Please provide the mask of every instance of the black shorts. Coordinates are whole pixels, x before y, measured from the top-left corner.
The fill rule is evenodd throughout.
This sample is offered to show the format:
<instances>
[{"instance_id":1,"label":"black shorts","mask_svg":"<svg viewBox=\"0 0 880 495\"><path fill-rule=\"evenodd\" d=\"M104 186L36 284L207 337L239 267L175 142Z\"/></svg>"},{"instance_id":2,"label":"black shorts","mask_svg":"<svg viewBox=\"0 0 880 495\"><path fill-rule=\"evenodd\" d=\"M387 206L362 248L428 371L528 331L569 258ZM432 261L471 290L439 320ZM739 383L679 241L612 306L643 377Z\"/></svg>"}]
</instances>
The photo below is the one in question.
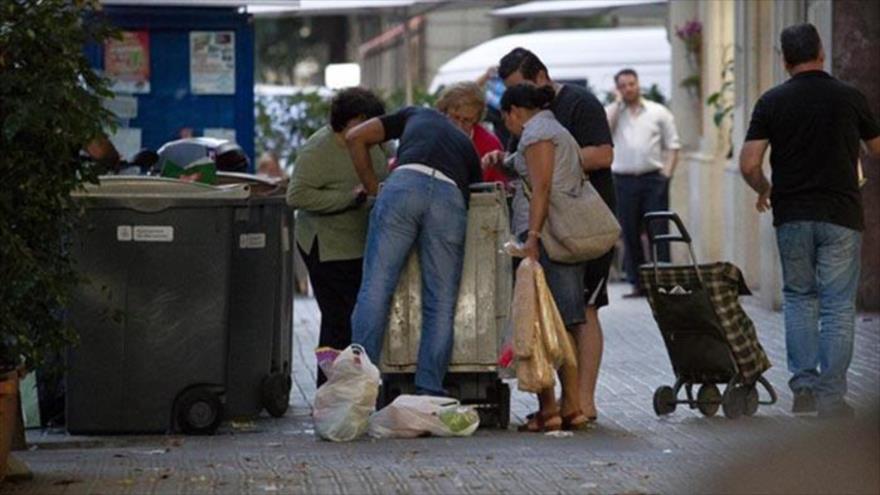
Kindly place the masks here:
<instances>
[{"instance_id":1,"label":"black shorts","mask_svg":"<svg viewBox=\"0 0 880 495\"><path fill-rule=\"evenodd\" d=\"M586 266L584 276L584 297L586 306L594 306L600 308L608 305L607 284L610 268L614 254L614 247L609 252L599 258L586 262Z\"/></svg>"}]
</instances>

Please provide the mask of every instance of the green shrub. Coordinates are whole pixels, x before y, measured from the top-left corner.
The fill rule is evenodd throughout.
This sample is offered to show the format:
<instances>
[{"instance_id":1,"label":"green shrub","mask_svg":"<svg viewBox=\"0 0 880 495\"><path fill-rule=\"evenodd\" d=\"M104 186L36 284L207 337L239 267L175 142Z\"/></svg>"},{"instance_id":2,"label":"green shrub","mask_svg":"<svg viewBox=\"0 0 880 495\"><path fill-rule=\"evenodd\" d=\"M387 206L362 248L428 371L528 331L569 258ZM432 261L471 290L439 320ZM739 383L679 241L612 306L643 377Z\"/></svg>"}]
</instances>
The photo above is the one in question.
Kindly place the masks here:
<instances>
[{"instance_id":1,"label":"green shrub","mask_svg":"<svg viewBox=\"0 0 880 495\"><path fill-rule=\"evenodd\" d=\"M111 114L101 106L101 98L111 96L106 83L92 71L82 51L87 41L101 42L113 33L98 18L99 3L95 0L4 0L0 5L0 197L0 366L23 362L30 367L37 366L75 340L75 332L64 319L64 312L72 291L80 280L69 254L69 241L81 213L69 195L85 182L95 182L100 169L94 163L79 158L79 150L111 124Z\"/></svg>"}]
</instances>

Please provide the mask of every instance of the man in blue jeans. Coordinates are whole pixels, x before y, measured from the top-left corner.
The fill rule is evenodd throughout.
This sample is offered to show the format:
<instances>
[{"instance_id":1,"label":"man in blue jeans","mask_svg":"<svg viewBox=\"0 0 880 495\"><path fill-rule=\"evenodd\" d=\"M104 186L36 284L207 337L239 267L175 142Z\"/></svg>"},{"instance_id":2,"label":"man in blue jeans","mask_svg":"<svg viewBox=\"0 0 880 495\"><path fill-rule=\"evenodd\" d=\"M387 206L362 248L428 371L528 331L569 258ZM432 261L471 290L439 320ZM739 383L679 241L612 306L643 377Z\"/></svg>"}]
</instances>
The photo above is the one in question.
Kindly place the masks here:
<instances>
[{"instance_id":1,"label":"man in blue jeans","mask_svg":"<svg viewBox=\"0 0 880 495\"><path fill-rule=\"evenodd\" d=\"M369 147L393 139L400 139L397 155L398 166L385 182L371 213L364 257L363 278L352 317L352 342L363 346L371 360L379 362L392 297L412 245L417 247L421 267L423 324L415 382L418 394L445 396L443 382L452 353L455 310L464 256L469 185L480 181L482 176L479 157L468 135L447 116L428 108L406 107L396 113L368 120L347 133L346 140L356 170L369 196L378 195L378 182L369 161Z\"/></svg>"},{"instance_id":2,"label":"man in blue jeans","mask_svg":"<svg viewBox=\"0 0 880 495\"><path fill-rule=\"evenodd\" d=\"M792 374L789 384L794 394L792 413L818 412L820 417L852 417L855 411L845 401L846 375L852 356L855 321L855 300L860 268L861 232L864 228L863 210L858 181L859 140L864 141L871 156L880 157L880 126L871 114L864 96L854 88L839 81L823 71L824 53L817 30L811 23L787 27L780 35L786 71L792 76L789 80L765 93L756 103L740 158L740 166L744 179L759 195L756 206L760 213L772 207L783 274L784 317L789 370ZM772 187L762 172L763 157L769 144Z\"/></svg>"}]
</instances>

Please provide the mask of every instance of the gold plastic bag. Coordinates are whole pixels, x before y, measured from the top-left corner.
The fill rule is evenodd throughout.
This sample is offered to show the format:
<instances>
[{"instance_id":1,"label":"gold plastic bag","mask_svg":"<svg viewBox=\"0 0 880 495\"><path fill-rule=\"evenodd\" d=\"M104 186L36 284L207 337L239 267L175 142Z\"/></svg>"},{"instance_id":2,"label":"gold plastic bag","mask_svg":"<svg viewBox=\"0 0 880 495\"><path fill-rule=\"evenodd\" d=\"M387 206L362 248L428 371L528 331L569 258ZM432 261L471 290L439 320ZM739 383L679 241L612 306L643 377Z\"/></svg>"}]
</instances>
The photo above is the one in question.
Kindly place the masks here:
<instances>
[{"instance_id":1,"label":"gold plastic bag","mask_svg":"<svg viewBox=\"0 0 880 495\"><path fill-rule=\"evenodd\" d=\"M542 329L541 333L548 358L556 369L564 365L571 365L576 366L576 358L573 345L546 281L543 270L535 270L535 280L539 318Z\"/></svg>"},{"instance_id":2,"label":"gold plastic bag","mask_svg":"<svg viewBox=\"0 0 880 495\"><path fill-rule=\"evenodd\" d=\"M535 393L555 385L554 371L545 349L536 288L536 273L543 273L539 264L529 259L524 259L518 268L511 311L514 328L514 339L513 344L516 361L516 372L519 390Z\"/></svg>"},{"instance_id":3,"label":"gold plastic bag","mask_svg":"<svg viewBox=\"0 0 880 495\"><path fill-rule=\"evenodd\" d=\"M535 277L536 268L540 270L540 265L526 257L520 264L516 272L516 281L511 309L511 318L513 322L514 347L515 357L522 359L530 358L533 354L533 349L538 341L539 323Z\"/></svg>"},{"instance_id":4,"label":"gold plastic bag","mask_svg":"<svg viewBox=\"0 0 880 495\"><path fill-rule=\"evenodd\" d=\"M565 364L576 365L576 359L571 337L566 330L546 281L543 269L538 263L526 258L517 270L517 278L511 315L514 322L514 352L517 359L517 368L518 388L523 391L537 392L555 386L555 375L554 370Z\"/></svg>"},{"instance_id":5,"label":"gold plastic bag","mask_svg":"<svg viewBox=\"0 0 880 495\"><path fill-rule=\"evenodd\" d=\"M538 338L529 358L521 358L517 360L516 373L518 381L518 388L523 391L536 393L555 386L555 374L551 363L547 357L541 338Z\"/></svg>"}]
</instances>

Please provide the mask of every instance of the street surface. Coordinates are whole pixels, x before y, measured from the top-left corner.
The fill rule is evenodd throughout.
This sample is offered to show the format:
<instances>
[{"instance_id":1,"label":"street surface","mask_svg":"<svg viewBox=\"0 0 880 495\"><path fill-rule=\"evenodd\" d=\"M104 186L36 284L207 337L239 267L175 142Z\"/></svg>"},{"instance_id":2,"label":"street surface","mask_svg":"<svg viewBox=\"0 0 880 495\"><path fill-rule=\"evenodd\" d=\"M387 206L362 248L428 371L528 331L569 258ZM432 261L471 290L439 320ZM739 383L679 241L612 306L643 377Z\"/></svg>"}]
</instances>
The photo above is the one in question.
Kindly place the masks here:
<instances>
[{"instance_id":1,"label":"street surface","mask_svg":"<svg viewBox=\"0 0 880 495\"><path fill-rule=\"evenodd\" d=\"M624 285L611 287L612 305L600 312L607 339L598 395L599 423L595 429L564 438L483 428L472 437L462 439L362 440L345 444L325 442L315 438L309 416L314 392L314 357L319 315L313 298L295 299L294 384L291 409L284 419L265 418L226 425L213 437L154 436L73 437L57 432L29 431L30 451L17 453L34 470L35 480L1 486L3 494L106 494L179 493L183 494L362 493L422 494L429 493L731 493L880 492L880 434L877 413L880 408L880 314L859 314L848 398L861 419L831 423L790 415L791 393L787 390L782 315L756 307L747 297L743 300L774 366L766 375L781 396L777 406L762 406L755 417L729 421L721 415L709 419L680 406L670 417L658 418L652 410L652 393L657 386L673 384L674 378L662 340L645 299L623 300ZM537 406L533 396L514 391L511 423L517 425Z\"/></svg>"}]
</instances>

